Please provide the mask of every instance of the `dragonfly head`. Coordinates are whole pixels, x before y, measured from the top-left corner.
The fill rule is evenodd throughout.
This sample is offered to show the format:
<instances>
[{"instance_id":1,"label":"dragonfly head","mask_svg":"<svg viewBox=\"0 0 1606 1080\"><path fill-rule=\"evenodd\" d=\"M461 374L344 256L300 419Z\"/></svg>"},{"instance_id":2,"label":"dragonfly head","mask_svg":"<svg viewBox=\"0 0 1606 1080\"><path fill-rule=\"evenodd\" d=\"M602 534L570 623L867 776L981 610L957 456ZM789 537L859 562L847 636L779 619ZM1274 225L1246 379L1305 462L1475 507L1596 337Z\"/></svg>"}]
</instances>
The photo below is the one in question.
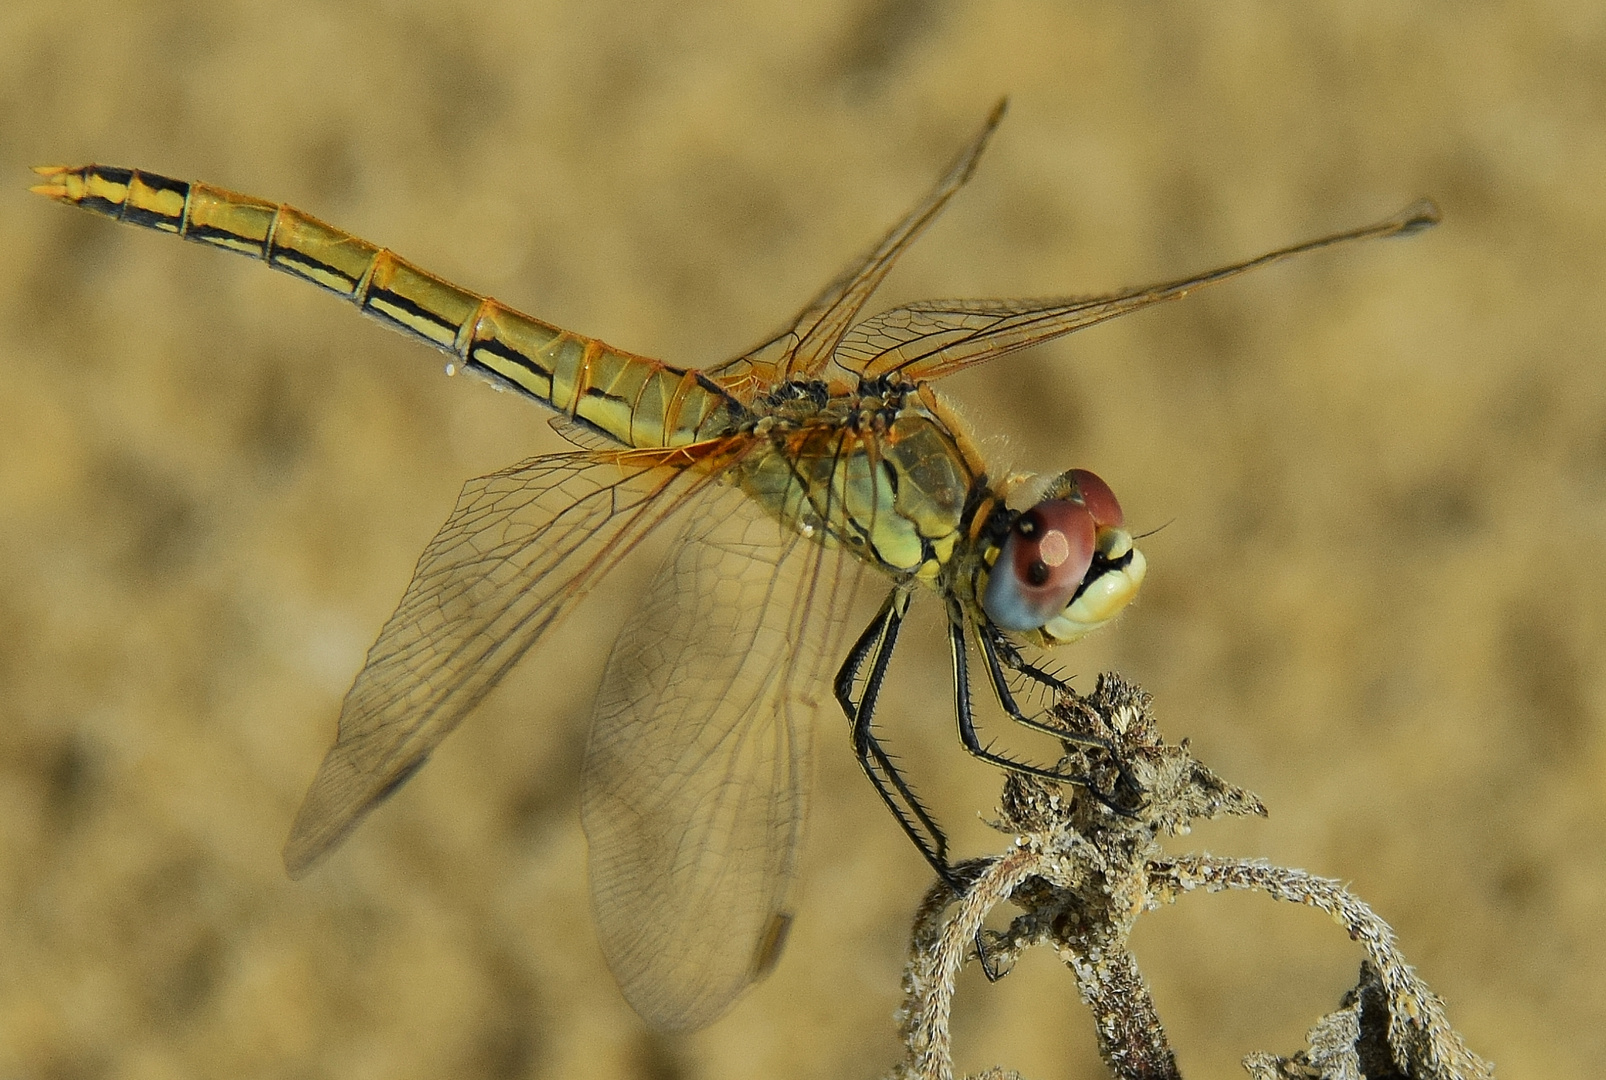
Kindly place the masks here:
<instances>
[{"instance_id":1,"label":"dragonfly head","mask_svg":"<svg viewBox=\"0 0 1606 1080\"><path fill-rule=\"evenodd\" d=\"M1038 645L1053 646L1078 639L1112 619L1134 598L1146 572L1146 562L1124 526L1124 515L1112 491L1102 479L1087 470L1071 470L1054 479L1033 506L1007 519L1007 533L986 551L987 579L981 594L981 608L998 628L1020 633Z\"/></svg>"}]
</instances>

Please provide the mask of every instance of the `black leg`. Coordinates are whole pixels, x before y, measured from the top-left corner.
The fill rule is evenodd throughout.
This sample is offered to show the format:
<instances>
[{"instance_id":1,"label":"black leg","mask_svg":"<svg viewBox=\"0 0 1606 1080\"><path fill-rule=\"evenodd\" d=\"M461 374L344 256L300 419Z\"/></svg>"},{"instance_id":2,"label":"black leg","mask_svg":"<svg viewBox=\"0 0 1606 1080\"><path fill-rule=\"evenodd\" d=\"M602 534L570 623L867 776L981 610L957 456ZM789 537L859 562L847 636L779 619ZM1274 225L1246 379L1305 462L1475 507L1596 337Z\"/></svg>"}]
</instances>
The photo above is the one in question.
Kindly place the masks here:
<instances>
[{"instance_id":1,"label":"black leg","mask_svg":"<svg viewBox=\"0 0 1606 1080\"><path fill-rule=\"evenodd\" d=\"M851 725L854 750L860 765L895 818L934 870L956 893L963 892L963 883L946 861L947 837L911 788L873 732L873 718L882 685L907 606L908 593L896 588L848 653L835 679L835 694ZM854 699L854 688L866 660L871 664L858 698Z\"/></svg>"},{"instance_id":2,"label":"black leg","mask_svg":"<svg viewBox=\"0 0 1606 1080\"><path fill-rule=\"evenodd\" d=\"M855 683L865 660L878 646L885 628L885 621L889 613L892 599L890 595L887 601L854 643L839 669L834 681L834 694L850 723L857 717L858 706L853 696Z\"/></svg>"},{"instance_id":3,"label":"black leg","mask_svg":"<svg viewBox=\"0 0 1606 1080\"><path fill-rule=\"evenodd\" d=\"M976 752L972 747L976 740L972 715L968 661L962 616L950 610L950 639L956 708L962 739L972 754ZM997 982L1007 972L997 967L987 949L982 929L977 929L973 943L981 970L989 982ZM983 760L991 760L984 751Z\"/></svg>"},{"instance_id":4,"label":"black leg","mask_svg":"<svg viewBox=\"0 0 1606 1080\"><path fill-rule=\"evenodd\" d=\"M1006 770L1057 782L1068 782L1093 789L1091 779L1083 776L1065 774L1053 769L1031 764L994 752L982 743L976 730L970 697L965 619L961 612L952 609L949 620L949 632L954 680L956 713L960 738L966 750L976 757ZM1016 706L997 661L984 644L982 650L987 659L993 687L1005 711L1014 719L1027 725L1057 735L1061 732L1024 718Z\"/></svg>"},{"instance_id":5,"label":"black leg","mask_svg":"<svg viewBox=\"0 0 1606 1080\"><path fill-rule=\"evenodd\" d=\"M1129 817L1143 804L1143 789L1130 772L1126 763L1107 739L1053 727L1021 714L1013 699L1003 668L1003 664L1031 679L1038 680L1054 688L1065 689L1064 682L1026 662L1017 648L993 627L977 627L976 636L979 648L986 660L991 683L1003 709L1015 721L1029 728L1045 732L1063 741L1109 752L1119 774L1115 792L1104 792L1090 777L1065 774L991 753L980 746L972 725L967 739L966 718L962 715L960 723L961 738L970 752L1005 768L1046 779L1072 783L1086 788L1093 797L1114 813ZM956 656L963 653L962 633L956 632ZM954 611L950 622L963 616ZM964 701L968 706L968 693Z\"/></svg>"},{"instance_id":6,"label":"black leg","mask_svg":"<svg viewBox=\"0 0 1606 1080\"><path fill-rule=\"evenodd\" d=\"M1059 693L1069 689L1069 684L1047 670L1027 661L1018 647L993 626L988 626L983 630L1004 666L1025 676L1052 692Z\"/></svg>"},{"instance_id":7,"label":"black leg","mask_svg":"<svg viewBox=\"0 0 1606 1080\"><path fill-rule=\"evenodd\" d=\"M989 678L1003 710L1014 721L1024 726L1082 746L1106 750L1111 750L1109 742L1100 737L1073 732L1046 724L1023 713L1015 702L1003 669L1003 665L1057 693L1068 689L1067 684L1025 660L1015 645L1005 639L994 627L978 628L976 636L980 650L988 666Z\"/></svg>"}]
</instances>

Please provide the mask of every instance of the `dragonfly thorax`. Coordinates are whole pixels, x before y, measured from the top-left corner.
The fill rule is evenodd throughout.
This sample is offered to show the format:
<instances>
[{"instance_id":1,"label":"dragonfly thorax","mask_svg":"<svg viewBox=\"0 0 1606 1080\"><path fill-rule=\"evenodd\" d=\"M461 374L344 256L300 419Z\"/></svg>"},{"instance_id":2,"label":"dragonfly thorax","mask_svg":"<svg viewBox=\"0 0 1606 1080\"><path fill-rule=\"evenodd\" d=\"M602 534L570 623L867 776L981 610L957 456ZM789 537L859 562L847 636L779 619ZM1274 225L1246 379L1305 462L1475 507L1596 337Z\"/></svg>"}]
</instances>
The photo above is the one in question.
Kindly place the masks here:
<instances>
[{"instance_id":1,"label":"dragonfly thorax","mask_svg":"<svg viewBox=\"0 0 1606 1080\"><path fill-rule=\"evenodd\" d=\"M879 383L870 394L831 394L821 382L786 383L751 405L750 431L760 442L738 467L737 482L773 516L805 536L825 544L844 546L894 576L935 582L959 545L973 491L985 483L979 461L950 413L927 387Z\"/></svg>"},{"instance_id":2,"label":"dragonfly thorax","mask_svg":"<svg viewBox=\"0 0 1606 1080\"><path fill-rule=\"evenodd\" d=\"M854 393L833 392L831 385L821 380L792 380L781 384L749 405L752 429L761 433L792 429L805 425L822 424L866 430L883 430L909 407L928 414L934 412L928 406L919 387L879 380L867 381Z\"/></svg>"}]
</instances>

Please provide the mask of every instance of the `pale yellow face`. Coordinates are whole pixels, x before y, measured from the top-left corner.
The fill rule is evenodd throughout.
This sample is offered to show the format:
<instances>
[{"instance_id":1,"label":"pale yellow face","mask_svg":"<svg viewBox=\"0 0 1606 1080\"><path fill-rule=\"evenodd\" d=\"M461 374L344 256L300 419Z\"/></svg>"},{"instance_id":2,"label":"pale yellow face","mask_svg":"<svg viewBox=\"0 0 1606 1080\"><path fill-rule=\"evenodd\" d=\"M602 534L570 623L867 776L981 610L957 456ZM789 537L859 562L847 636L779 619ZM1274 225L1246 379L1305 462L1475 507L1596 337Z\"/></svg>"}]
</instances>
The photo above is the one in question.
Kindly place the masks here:
<instances>
[{"instance_id":1,"label":"pale yellow face","mask_svg":"<svg viewBox=\"0 0 1606 1080\"><path fill-rule=\"evenodd\" d=\"M1110 529L1111 561L1117 561L1128 551L1131 557L1118 569L1113 567L1096 576L1061 613L1048 620L1038 631L1045 646L1058 645L1073 641L1097 629L1113 619L1135 598L1146 574L1146 559L1133 545L1131 537L1124 529Z\"/></svg>"}]
</instances>

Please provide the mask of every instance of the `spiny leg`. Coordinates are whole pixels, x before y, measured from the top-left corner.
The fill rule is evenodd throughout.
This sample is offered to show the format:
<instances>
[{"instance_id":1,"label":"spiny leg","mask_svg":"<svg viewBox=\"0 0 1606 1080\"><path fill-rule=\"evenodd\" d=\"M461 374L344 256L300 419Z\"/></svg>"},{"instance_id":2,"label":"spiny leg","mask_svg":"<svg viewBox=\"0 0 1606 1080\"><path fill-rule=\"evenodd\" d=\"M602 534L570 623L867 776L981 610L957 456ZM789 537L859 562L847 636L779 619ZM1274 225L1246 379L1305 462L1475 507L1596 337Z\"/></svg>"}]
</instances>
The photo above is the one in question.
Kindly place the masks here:
<instances>
[{"instance_id":1,"label":"spiny leg","mask_svg":"<svg viewBox=\"0 0 1606 1080\"><path fill-rule=\"evenodd\" d=\"M853 645L838 672L834 684L836 698L850 722L855 756L884 802L925 859L957 895L963 892L964 883L946 861L947 839L940 826L913 791L874 734L872 726L876 704L907 606L907 592L895 588L881 609ZM867 659L871 663L861 692L855 700L854 687Z\"/></svg>"},{"instance_id":2,"label":"spiny leg","mask_svg":"<svg viewBox=\"0 0 1606 1080\"><path fill-rule=\"evenodd\" d=\"M993 626L977 628L976 637L979 649L988 667L988 675L1003 710L1013 721L1027 727L1079 745L1108 751L1112 749L1108 740L1097 736L1069 731L1061 727L1051 726L1023 712L1015 701L1004 668L1015 672L1056 694L1069 690L1068 684L1027 661L1016 646Z\"/></svg>"},{"instance_id":3,"label":"spiny leg","mask_svg":"<svg viewBox=\"0 0 1606 1080\"><path fill-rule=\"evenodd\" d=\"M1018 673L1052 693L1061 693L1069 690L1069 683L1059 678L1057 673L1027 661L1019 647L994 626L988 625L983 632L991 643L1003 665Z\"/></svg>"},{"instance_id":4,"label":"spiny leg","mask_svg":"<svg viewBox=\"0 0 1606 1080\"><path fill-rule=\"evenodd\" d=\"M946 837L873 734L873 717L885 673L896 644L906 599L894 592L851 650L836 678L836 697L852 723L852 735L857 756L879 792L928 861L946 877ZM873 657L862 695L855 702L852 689L866 658Z\"/></svg>"},{"instance_id":5,"label":"spiny leg","mask_svg":"<svg viewBox=\"0 0 1606 1080\"><path fill-rule=\"evenodd\" d=\"M962 625L954 622L952 617L958 613L950 609L950 643L953 650L952 669L956 708L962 735L968 729L974 739L974 726L971 717L970 686L968 664ZM989 954L984 938L982 928L978 928L973 940L977 958L983 973L989 982L997 982L1008 972L997 967Z\"/></svg>"},{"instance_id":6,"label":"spiny leg","mask_svg":"<svg viewBox=\"0 0 1606 1080\"><path fill-rule=\"evenodd\" d=\"M1057 770L1021 761L993 751L983 744L976 729L970 691L965 618L958 610L951 610L949 621L949 635L952 659L956 715L961 742L969 753L982 760L1009 771L1056 782L1077 784L1093 791L1094 787L1090 777L1062 773ZM988 661L990 681L1002 707L1011 718L1028 726L1057 735L1062 733L1026 718L1015 704L1000 666L983 644L982 652Z\"/></svg>"},{"instance_id":7,"label":"spiny leg","mask_svg":"<svg viewBox=\"0 0 1606 1080\"><path fill-rule=\"evenodd\" d=\"M1018 649L993 627L976 627L976 639L987 666L990 681L1001 706L1011 719L1026 727L1052 735L1061 741L1108 752L1118 772L1116 791L1104 792L1090 776L1069 774L1019 761L991 752L982 746L967 715L962 714L960 720L961 740L972 754L1016 772L1056 781L1073 783L1083 787L1106 808L1123 816L1130 816L1143 802L1143 789L1107 738L1051 726L1023 714L1015 703L1003 665L1030 678L1064 690L1066 684L1024 660ZM956 669L965 662L963 630L959 623L963 616L955 610L950 618ZM1116 793L1124 788L1128 796L1117 802ZM968 711L968 694L961 699Z\"/></svg>"}]
</instances>

